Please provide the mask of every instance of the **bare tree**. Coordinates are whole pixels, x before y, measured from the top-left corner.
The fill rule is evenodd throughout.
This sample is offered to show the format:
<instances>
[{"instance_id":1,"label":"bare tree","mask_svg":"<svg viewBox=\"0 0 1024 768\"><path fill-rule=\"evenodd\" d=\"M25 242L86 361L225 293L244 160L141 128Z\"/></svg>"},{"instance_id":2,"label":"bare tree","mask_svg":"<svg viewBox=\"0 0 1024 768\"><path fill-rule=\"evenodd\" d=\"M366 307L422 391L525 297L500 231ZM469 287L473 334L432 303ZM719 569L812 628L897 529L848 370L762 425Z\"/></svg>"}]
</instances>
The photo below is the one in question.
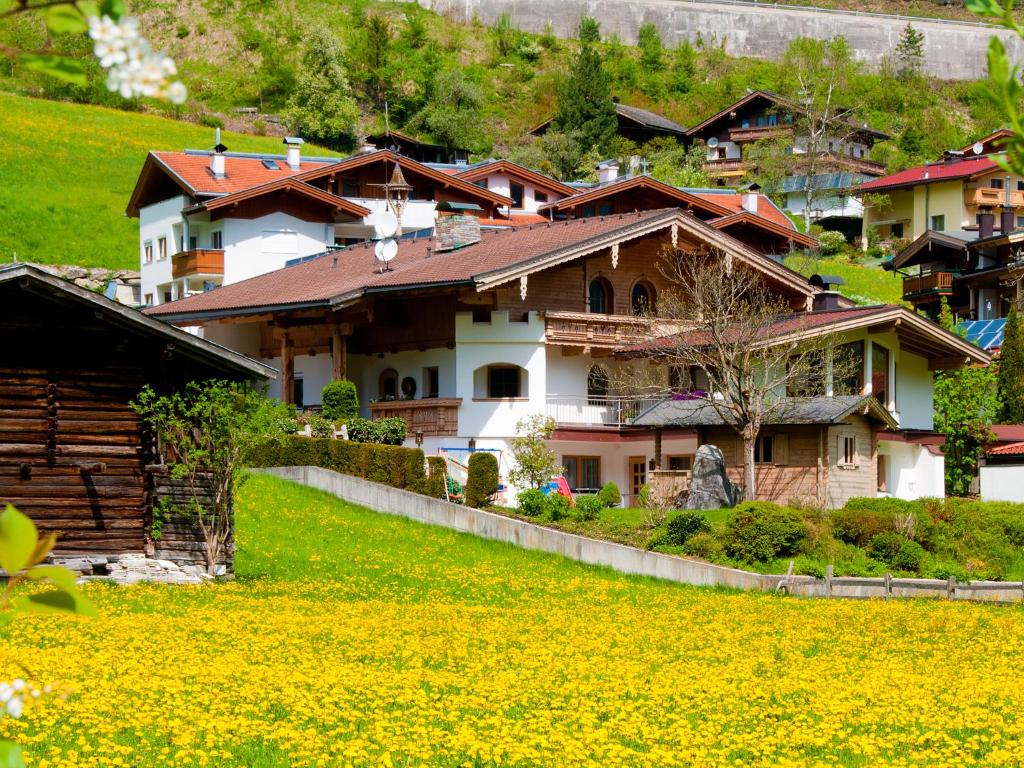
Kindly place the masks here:
<instances>
[{"instance_id":1,"label":"bare tree","mask_svg":"<svg viewBox=\"0 0 1024 768\"><path fill-rule=\"evenodd\" d=\"M838 352L837 337L817 330L811 316L797 311L754 270L719 252L686 253L675 251L663 256L661 270L671 286L658 297L657 324L666 334L637 351L636 356L651 357L661 365L633 364L624 367L618 387L637 394L684 397L697 413L710 411L736 432L743 444L743 483L745 500L756 499L755 445L762 426L772 423L784 423L788 413L798 406L802 398L828 394L828 382L846 381L854 362ZM832 390L842 394L842 385Z\"/></svg>"}]
</instances>

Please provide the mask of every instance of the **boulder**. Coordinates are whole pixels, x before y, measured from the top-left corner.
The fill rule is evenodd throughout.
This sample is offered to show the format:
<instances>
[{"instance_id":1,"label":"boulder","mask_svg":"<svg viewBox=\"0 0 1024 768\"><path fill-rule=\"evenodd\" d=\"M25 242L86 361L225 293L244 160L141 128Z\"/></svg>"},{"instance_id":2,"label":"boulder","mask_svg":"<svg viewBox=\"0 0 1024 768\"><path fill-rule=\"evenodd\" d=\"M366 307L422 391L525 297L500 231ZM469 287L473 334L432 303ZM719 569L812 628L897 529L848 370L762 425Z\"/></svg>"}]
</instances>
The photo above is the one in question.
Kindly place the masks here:
<instances>
[{"instance_id":1,"label":"boulder","mask_svg":"<svg viewBox=\"0 0 1024 768\"><path fill-rule=\"evenodd\" d=\"M696 454L692 471L689 492L687 496L685 508L693 510L715 509L735 506L742 496L739 486L733 483L727 476L724 456L717 446L707 444L699 447Z\"/></svg>"}]
</instances>

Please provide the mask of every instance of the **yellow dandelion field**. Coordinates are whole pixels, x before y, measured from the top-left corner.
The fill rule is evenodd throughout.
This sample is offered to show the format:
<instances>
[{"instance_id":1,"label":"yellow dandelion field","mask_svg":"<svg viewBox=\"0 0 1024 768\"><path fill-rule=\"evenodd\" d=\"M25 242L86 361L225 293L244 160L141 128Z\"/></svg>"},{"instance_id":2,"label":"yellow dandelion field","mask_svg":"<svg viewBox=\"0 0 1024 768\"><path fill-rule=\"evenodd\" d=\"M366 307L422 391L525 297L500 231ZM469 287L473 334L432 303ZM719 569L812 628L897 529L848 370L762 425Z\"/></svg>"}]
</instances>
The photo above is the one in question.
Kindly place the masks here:
<instances>
[{"instance_id":1,"label":"yellow dandelion field","mask_svg":"<svg viewBox=\"0 0 1024 768\"><path fill-rule=\"evenodd\" d=\"M205 587L89 587L100 618L23 620L0 633L0 680L29 673L33 683L57 683L67 694L38 701L20 720L0 722L0 734L20 740L33 766L520 766L1017 766L1024 763L1024 608L931 602L822 601L691 588L629 577L360 510L315 492L268 478L253 478L240 498L237 582Z\"/></svg>"}]
</instances>

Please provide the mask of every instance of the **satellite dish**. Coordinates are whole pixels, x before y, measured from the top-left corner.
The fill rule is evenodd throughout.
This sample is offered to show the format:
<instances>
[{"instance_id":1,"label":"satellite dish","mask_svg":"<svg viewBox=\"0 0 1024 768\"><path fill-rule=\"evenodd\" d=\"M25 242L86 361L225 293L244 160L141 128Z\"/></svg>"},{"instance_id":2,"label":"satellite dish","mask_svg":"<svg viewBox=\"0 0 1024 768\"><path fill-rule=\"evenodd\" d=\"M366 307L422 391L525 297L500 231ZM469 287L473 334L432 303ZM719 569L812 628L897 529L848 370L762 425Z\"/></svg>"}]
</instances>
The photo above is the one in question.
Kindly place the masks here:
<instances>
[{"instance_id":1,"label":"satellite dish","mask_svg":"<svg viewBox=\"0 0 1024 768\"><path fill-rule=\"evenodd\" d=\"M375 258L380 262L385 264L394 259L397 254L398 248L398 244L396 240L388 238L378 241L375 245Z\"/></svg>"},{"instance_id":2,"label":"satellite dish","mask_svg":"<svg viewBox=\"0 0 1024 768\"><path fill-rule=\"evenodd\" d=\"M975 155L979 155L983 153L984 147L983 143L979 141L973 145L972 149Z\"/></svg>"},{"instance_id":3,"label":"satellite dish","mask_svg":"<svg viewBox=\"0 0 1024 768\"><path fill-rule=\"evenodd\" d=\"M388 210L384 210L375 214L373 218L373 224L376 237L380 239L393 237L397 232L398 228L398 220L394 213Z\"/></svg>"},{"instance_id":4,"label":"satellite dish","mask_svg":"<svg viewBox=\"0 0 1024 768\"><path fill-rule=\"evenodd\" d=\"M708 147L714 149L719 145L719 141L717 137L712 137L708 139L707 144Z\"/></svg>"}]
</instances>

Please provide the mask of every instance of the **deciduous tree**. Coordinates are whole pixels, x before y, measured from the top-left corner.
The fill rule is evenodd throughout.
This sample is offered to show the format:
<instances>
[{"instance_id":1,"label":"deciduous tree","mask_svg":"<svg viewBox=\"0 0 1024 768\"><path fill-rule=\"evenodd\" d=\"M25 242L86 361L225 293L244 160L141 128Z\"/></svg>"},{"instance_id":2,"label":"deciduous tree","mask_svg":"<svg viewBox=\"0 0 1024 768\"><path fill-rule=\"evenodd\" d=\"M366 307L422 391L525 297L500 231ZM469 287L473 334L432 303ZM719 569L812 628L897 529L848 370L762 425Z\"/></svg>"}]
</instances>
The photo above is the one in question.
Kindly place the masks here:
<instances>
[{"instance_id":1,"label":"deciduous tree","mask_svg":"<svg viewBox=\"0 0 1024 768\"><path fill-rule=\"evenodd\" d=\"M345 68L343 52L335 37L325 30L315 29L310 31L310 40L303 58L302 71L284 114L285 120L293 131L307 138L337 149L348 149L354 144L356 124L360 114L359 109L351 95Z\"/></svg>"},{"instance_id":2,"label":"deciduous tree","mask_svg":"<svg viewBox=\"0 0 1024 768\"><path fill-rule=\"evenodd\" d=\"M508 474L512 484L521 489L540 488L551 480L560 470L557 454L547 446L546 441L552 437L556 427L556 420L539 414L535 414L516 423L517 436L509 441L514 465Z\"/></svg>"}]
</instances>

